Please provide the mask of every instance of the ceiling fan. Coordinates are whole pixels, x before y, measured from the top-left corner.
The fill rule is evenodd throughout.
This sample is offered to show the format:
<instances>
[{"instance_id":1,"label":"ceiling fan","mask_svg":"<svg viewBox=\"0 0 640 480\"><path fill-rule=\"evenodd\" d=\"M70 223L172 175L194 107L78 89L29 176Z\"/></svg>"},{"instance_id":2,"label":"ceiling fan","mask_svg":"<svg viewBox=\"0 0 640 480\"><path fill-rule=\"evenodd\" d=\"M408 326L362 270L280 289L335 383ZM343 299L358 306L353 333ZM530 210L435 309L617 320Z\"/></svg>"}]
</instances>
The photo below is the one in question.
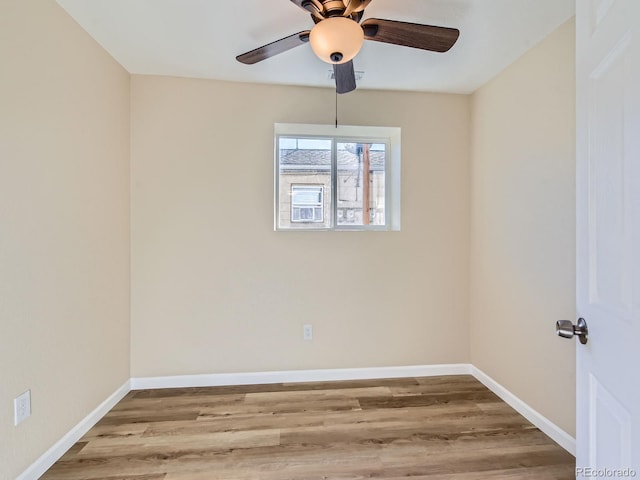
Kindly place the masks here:
<instances>
[{"instance_id":1,"label":"ceiling fan","mask_svg":"<svg viewBox=\"0 0 640 480\"><path fill-rule=\"evenodd\" d=\"M368 19L361 23L365 9L373 0L290 0L296 5L310 14L315 25L312 29L299 32L237 56L238 61L245 64L254 64L308 42L316 55L322 60L333 65L337 93L346 93L356 89L356 79L352 60L358 53L365 39L437 52L446 52L454 45L459 36L459 29L372 18Z\"/></svg>"}]
</instances>

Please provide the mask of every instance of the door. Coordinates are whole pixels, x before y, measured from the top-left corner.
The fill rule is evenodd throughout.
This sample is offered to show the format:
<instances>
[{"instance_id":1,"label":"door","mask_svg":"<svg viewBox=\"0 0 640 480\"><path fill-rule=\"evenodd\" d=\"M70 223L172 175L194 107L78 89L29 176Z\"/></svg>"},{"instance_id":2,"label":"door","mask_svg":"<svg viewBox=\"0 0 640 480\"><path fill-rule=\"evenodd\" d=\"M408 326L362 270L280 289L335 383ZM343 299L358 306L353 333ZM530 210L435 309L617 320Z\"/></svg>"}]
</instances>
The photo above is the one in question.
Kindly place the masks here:
<instances>
[{"instance_id":1,"label":"door","mask_svg":"<svg viewBox=\"0 0 640 480\"><path fill-rule=\"evenodd\" d=\"M577 478L594 478L594 468L598 477L624 478L612 470L631 468L640 478L640 0L576 0L577 58L577 309L588 325L588 344L577 344Z\"/></svg>"}]
</instances>

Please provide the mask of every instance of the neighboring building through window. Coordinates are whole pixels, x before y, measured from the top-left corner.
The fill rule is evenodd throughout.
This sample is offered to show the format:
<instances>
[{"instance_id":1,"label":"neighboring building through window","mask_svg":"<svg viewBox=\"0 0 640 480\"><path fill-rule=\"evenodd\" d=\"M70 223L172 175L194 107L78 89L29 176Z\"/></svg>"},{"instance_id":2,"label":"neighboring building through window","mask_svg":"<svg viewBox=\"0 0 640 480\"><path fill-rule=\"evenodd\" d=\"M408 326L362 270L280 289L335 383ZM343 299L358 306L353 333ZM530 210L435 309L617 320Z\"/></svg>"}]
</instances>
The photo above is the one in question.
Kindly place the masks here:
<instances>
[{"instance_id":1,"label":"neighboring building through window","mask_svg":"<svg viewBox=\"0 0 640 480\"><path fill-rule=\"evenodd\" d=\"M370 127L333 127L313 125L287 125L277 124L276 132L276 229L399 230L400 222L399 160L400 152L400 133L398 128Z\"/></svg>"}]
</instances>

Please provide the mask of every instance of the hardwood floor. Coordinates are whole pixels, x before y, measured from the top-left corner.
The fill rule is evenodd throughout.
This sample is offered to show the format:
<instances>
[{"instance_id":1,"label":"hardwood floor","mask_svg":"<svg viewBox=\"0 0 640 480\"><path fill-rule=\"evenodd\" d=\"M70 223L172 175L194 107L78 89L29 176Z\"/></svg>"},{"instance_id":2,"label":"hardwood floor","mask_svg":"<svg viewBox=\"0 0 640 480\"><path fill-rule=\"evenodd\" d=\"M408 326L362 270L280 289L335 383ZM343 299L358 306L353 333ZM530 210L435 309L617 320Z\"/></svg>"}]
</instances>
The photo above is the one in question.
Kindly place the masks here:
<instances>
[{"instance_id":1,"label":"hardwood floor","mask_svg":"<svg viewBox=\"0 0 640 480\"><path fill-rule=\"evenodd\" d=\"M405 479L453 480L514 479L573 479L575 459L471 376L454 376L318 383L145 390L131 392L74 446L41 478L45 480L248 480Z\"/></svg>"}]
</instances>

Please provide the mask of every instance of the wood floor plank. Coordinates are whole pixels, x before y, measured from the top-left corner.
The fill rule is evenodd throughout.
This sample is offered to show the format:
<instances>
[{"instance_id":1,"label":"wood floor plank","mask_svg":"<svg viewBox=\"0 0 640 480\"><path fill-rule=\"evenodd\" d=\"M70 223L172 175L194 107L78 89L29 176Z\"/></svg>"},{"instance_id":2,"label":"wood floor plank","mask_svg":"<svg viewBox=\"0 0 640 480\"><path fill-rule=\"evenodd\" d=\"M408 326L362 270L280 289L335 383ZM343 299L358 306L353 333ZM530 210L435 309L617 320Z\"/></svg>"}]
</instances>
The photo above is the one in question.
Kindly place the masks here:
<instances>
[{"instance_id":1,"label":"wood floor plank","mask_svg":"<svg viewBox=\"0 0 640 480\"><path fill-rule=\"evenodd\" d=\"M390 387L376 386L368 386L357 388L347 388L333 389L333 388L291 391L247 393L245 397L245 403L265 403L263 402L275 403L284 401L288 402L295 401L305 402L317 400L332 399L369 398L392 398L392 393Z\"/></svg>"},{"instance_id":2,"label":"wood floor plank","mask_svg":"<svg viewBox=\"0 0 640 480\"><path fill-rule=\"evenodd\" d=\"M242 414L269 414L323 411L344 411L357 410L361 408L357 398L336 398L308 400L304 402L297 400L287 401L283 401L275 403L268 402L258 403L245 403L238 405L207 407L201 409L199 417L216 417Z\"/></svg>"},{"instance_id":3,"label":"wood floor plank","mask_svg":"<svg viewBox=\"0 0 640 480\"><path fill-rule=\"evenodd\" d=\"M163 455L170 455L176 452L203 450L211 451L238 448L253 448L280 444L280 430L271 430L241 431L206 433L186 435L131 437L125 439L117 438L104 438L91 441L77 454L77 458L86 458L109 457L115 455L128 455L133 451L145 454L157 453Z\"/></svg>"},{"instance_id":4,"label":"wood floor plank","mask_svg":"<svg viewBox=\"0 0 640 480\"><path fill-rule=\"evenodd\" d=\"M162 473L163 474L139 475L126 475L124 476L120 475L105 477L101 480L162 480L166 479L166 474Z\"/></svg>"},{"instance_id":5,"label":"wood floor plank","mask_svg":"<svg viewBox=\"0 0 640 480\"><path fill-rule=\"evenodd\" d=\"M359 398L361 407L365 409L400 408L407 407L427 406L437 404L450 404L468 401L476 403L489 402L494 402L498 399L496 395L489 391L463 391L465 392L442 393L410 395L374 397Z\"/></svg>"},{"instance_id":6,"label":"wood floor plank","mask_svg":"<svg viewBox=\"0 0 640 480\"><path fill-rule=\"evenodd\" d=\"M200 394L192 396L172 396L145 398L139 398L135 397L130 400L118 403L109 413L112 414L124 413L138 410L174 410L194 408L200 408L207 405L212 406L227 405L231 405L243 402L245 398L246 394L216 394L210 395Z\"/></svg>"},{"instance_id":7,"label":"wood floor plank","mask_svg":"<svg viewBox=\"0 0 640 480\"><path fill-rule=\"evenodd\" d=\"M264 413L255 413L244 415L234 415L219 417L203 416L198 418L197 422L188 421L180 422L164 422L149 424L143 436L178 436L220 432L229 432L249 430L266 430L286 428L297 428L323 425L325 418L324 412L317 412L275 413L270 412Z\"/></svg>"},{"instance_id":8,"label":"wood floor plank","mask_svg":"<svg viewBox=\"0 0 640 480\"><path fill-rule=\"evenodd\" d=\"M40 478L47 480L337 480L375 478L383 480L460 480L573 479L575 459L470 375L331 382L144 390L131 392Z\"/></svg>"},{"instance_id":9,"label":"wood floor plank","mask_svg":"<svg viewBox=\"0 0 640 480\"><path fill-rule=\"evenodd\" d=\"M86 442L100 438L124 438L142 435L149 427L149 423L125 424L118 425L98 423L82 438Z\"/></svg>"}]
</instances>

